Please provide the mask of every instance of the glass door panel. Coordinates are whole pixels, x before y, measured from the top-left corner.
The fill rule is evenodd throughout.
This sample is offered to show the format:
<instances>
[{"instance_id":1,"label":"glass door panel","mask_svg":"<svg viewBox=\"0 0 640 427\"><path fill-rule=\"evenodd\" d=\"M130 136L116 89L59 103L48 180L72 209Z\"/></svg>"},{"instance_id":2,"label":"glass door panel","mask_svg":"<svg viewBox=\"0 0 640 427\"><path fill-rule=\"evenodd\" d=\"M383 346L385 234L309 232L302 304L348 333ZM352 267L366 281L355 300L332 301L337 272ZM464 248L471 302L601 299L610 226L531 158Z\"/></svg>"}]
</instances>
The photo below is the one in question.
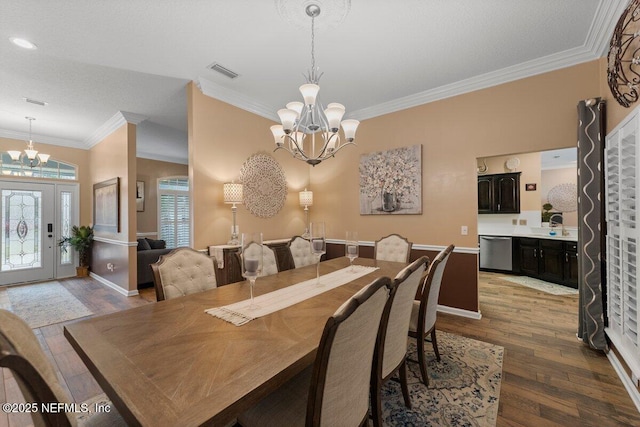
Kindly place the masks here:
<instances>
[{"instance_id":1,"label":"glass door panel","mask_svg":"<svg viewBox=\"0 0 640 427\"><path fill-rule=\"evenodd\" d=\"M54 225L54 185L50 184L24 183L5 181L0 181L0 213L3 225L0 237L0 285L50 279L54 278L54 254L55 250Z\"/></svg>"}]
</instances>

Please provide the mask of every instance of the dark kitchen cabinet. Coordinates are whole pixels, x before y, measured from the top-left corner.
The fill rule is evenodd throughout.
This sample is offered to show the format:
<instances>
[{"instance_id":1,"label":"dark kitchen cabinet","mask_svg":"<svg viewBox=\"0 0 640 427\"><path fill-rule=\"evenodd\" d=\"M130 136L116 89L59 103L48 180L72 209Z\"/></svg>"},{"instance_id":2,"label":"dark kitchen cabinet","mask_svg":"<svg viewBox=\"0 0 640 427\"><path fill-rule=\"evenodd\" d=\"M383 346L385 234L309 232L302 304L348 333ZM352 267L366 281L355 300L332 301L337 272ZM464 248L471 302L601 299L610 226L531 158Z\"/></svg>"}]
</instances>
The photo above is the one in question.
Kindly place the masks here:
<instances>
[{"instance_id":1,"label":"dark kitchen cabinet","mask_svg":"<svg viewBox=\"0 0 640 427\"><path fill-rule=\"evenodd\" d=\"M524 238L516 238L516 246L517 248L516 253L518 256L519 260L514 263L514 270L528 276L537 277L539 271L538 262L538 248L539 244L538 239Z\"/></svg>"},{"instance_id":2,"label":"dark kitchen cabinet","mask_svg":"<svg viewBox=\"0 0 640 427\"><path fill-rule=\"evenodd\" d=\"M578 276L577 263L577 244L573 242L548 239L526 238L520 237L514 239L514 254L513 271L527 276L541 279L550 282L577 288L577 280Z\"/></svg>"},{"instance_id":3,"label":"dark kitchen cabinet","mask_svg":"<svg viewBox=\"0 0 640 427\"><path fill-rule=\"evenodd\" d=\"M491 213L520 213L520 172L516 173L511 173L487 175L478 176L478 213L484 214Z\"/></svg>"},{"instance_id":4,"label":"dark kitchen cabinet","mask_svg":"<svg viewBox=\"0 0 640 427\"><path fill-rule=\"evenodd\" d=\"M578 268L577 247L577 243L571 242L565 242L565 250L564 255L565 259L564 268L564 284L573 288L578 289Z\"/></svg>"}]
</instances>

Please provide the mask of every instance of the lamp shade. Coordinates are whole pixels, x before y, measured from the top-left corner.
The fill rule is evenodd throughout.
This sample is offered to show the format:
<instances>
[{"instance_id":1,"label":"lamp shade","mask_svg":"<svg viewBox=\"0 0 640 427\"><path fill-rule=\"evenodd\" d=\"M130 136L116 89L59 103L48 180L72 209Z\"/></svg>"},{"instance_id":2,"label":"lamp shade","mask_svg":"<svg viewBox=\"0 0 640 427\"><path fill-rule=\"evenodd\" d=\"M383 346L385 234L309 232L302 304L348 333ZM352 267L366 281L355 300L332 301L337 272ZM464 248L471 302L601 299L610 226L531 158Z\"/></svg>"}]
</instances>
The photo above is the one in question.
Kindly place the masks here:
<instances>
[{"instance_id":1,"label":"lamp shade","mask_svg":"<svg viewBox=\"0 0 640 427\"><path fill-rule=\"evenodd\" d=\"M304 104L301 102L296 102L290 102L286 104L286 108L291 110L296 111L297 115L298 120L299 119L301 114L304 107Z\"/></svg>"},{"instance_id":2,"label":"lamp shade","mask_svg":"<svg viewBox=\"0 0 640 427\"><path fill-rule=\"evenodd\" d=\"M39 153L38 156L40 160L43 164L48 162L47 161L49 160L50 156L51 155L47 154Z\"/></svg>"},{"instance_id":3,"label":"lamp shade","mask_svg":"<svg viewBox=\"0 0 640 427\"><path fill-rule=\"evenodd\" d=\"M225 203L230 204L243 203L243 188L242 184L238 183L225 183L223 187L224 201Z\"/></svg>"},{"instance_id":4,"label":"lamp shade","mask_svg":"<svg viewBox=\"0 0 640 427\"><path fill-rule=\"evenodd\" d=\"M270 129L273 135L276 146L280 146L283 144L284 140L285 133L282 125L274 125L270 127Z\"/></svg>"},{"instance_id":5,"label":"lamp shade","mask_svg":"<svg viewBox=\"0 0 640 427\"><path fill-rule=\"evenodd\" d=\"M359 121L350 119L351 120L343 120L341 124L344 132L345 138L350 142L354 140L356 131L359 124Z\"/></svg>"},{"instance_id":6,"label":"lamp shade","mask_svg":"<svg viewBox=\"0 0 640 427\"><path fill-rule=\"evenodd\" d=\"M285 109L280 109L277 113L281 121L284 130L288 135L292 129L299 114L295 110Z\"/></svg>"},{"instance_id":7,"label":"lamp shade","mask_svg":"<svg viewBox=\"0 0 640 427\"><path fill-rule=\"evenodd\" d=\"M13 161L18 161L20 157L21 153L20 151L12 150L8 151L7 152Z\"/></svg>"},{"instance_id":8,"label":"lamp shade","mask_svg":"<svg viewBox=\"0 0 640 427\"><path fill-rule=\"evenodd\" d=\"M305 187L305 190L300 192L299 193L299 200L300 206L306 207L314 205L313 204L313 191L308 191Z\"/></svg>"},{"instance_id":9,"label":"lamp shade","mask_svg":"<svg viewBox=\"0 0 640 427\"><path fill-rule=\"evenodd\" d=\"M301 85L299 89L304 99L306 105L315 105L317 95L320 89L318 85L310 83L306 83L308 84Z\"/></svg>"},{"instance_id":10,"label":"lamp shade","mask_svg":"<svg viewBox=\"0 0 640 427\"><path fill-rule=\"evenodd\" d=\"M339 129L342 118L345 113L344 108L340 108L336 106L332 106L327 108L324 112L329 124L330 132L336 133Z\"/></svg>"}]
</instances>

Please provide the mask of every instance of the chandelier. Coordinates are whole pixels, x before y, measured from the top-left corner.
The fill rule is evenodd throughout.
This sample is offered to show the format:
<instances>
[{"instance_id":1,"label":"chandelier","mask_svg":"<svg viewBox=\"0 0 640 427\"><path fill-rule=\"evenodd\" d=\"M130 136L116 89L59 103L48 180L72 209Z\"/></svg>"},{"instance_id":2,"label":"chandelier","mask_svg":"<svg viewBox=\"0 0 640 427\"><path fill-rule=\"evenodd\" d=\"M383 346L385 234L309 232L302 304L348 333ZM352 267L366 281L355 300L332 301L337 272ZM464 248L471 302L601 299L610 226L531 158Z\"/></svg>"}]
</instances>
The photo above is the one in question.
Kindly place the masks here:
<instances>
[{"instance_id":1,"label":"chandelier","mask_svg":"<svg viewBox=\"0 0 640 427\"><path fill-rule=\"evenodd\" d=\"M36 119L28 116L24 118L29 121L29 140L27 144L27 148L23 152L15 150L6 151L13 161L18 163L25 164L32 168L46 164L50 156L49 154L39 153L34 149L32 137L32 121Z\"/></svg>"},{"instance_id":2,"label":"chandelier","mask_svg":"<svg viewBox=\"0 0 640 427\"><path fill-rule=\"evenodd\" d=\"M360 121L354 120L342 120L345 113L344 105L337 103L329 103L325 109L318 97L319 87L318 83L323 73L319 73L319 67L315 67L315 39L314 28L315 18L320 15L321 9L317 4L309 4L305 9L306 14L311 18L311 68L306 76L306 83L299 88L305 102L291 102L277 112L282 124L270 127L276 146L274 151L285 149L296 158L304 161L313 166L335 155L339 150L348 145L354 144L355 134ZM339 127L343 128L344 140L339 136Z\"/></svg>"}]
</instances>

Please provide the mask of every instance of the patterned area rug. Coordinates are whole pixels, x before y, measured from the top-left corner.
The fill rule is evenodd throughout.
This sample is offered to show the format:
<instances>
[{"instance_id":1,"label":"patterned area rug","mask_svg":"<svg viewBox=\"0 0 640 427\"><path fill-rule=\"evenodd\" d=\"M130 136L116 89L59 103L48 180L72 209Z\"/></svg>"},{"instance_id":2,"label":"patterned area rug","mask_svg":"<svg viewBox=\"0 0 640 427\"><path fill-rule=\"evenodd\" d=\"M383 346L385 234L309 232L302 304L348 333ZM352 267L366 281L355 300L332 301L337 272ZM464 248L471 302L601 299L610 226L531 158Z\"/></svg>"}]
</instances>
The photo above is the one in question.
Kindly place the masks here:
<instances>
[{"instance_id":1,"label":"patterned area rug","mask_svg":"<svg viewBox=\"0 0 640 427\"><path fill-rule=\"evenodd\" d=\"M499 278L507 281L555 295L578 295L578 290L565 286L556 284L525 276L500 276Z\"/></svg>"},{"instance_id":2,"label":"patterned area rug","mask_svg":"<svg viewBox=\"0 0 640 427\"><path fill-rule=\"evenodd\" d=\"M437 362L430 343L424 343L428 360L429 388L422 383L418 363L409 361L407 375L409 392L413 409L408 409L404 406L400 384L395 381L388 381L385 385L382 396L383 422L385 426L495 426L498 411L504 347L438 331L438 345L442 361ZM415 341L410 340L409 351L409 359L417 360Z\"/></svg>"},{"instance_id":3,"label":"patterned area rug","mask_svg":"<svg viewBox=\"0 0 640 427\"><path fill-rule=\"evenodd\" d=\"M11 305L11 311L18 315L27 322L31 328L36 328L69 320L92 315L93 313L58 282L52 282L7 287L7 291Z\"/></svg>"}]
</instances>

